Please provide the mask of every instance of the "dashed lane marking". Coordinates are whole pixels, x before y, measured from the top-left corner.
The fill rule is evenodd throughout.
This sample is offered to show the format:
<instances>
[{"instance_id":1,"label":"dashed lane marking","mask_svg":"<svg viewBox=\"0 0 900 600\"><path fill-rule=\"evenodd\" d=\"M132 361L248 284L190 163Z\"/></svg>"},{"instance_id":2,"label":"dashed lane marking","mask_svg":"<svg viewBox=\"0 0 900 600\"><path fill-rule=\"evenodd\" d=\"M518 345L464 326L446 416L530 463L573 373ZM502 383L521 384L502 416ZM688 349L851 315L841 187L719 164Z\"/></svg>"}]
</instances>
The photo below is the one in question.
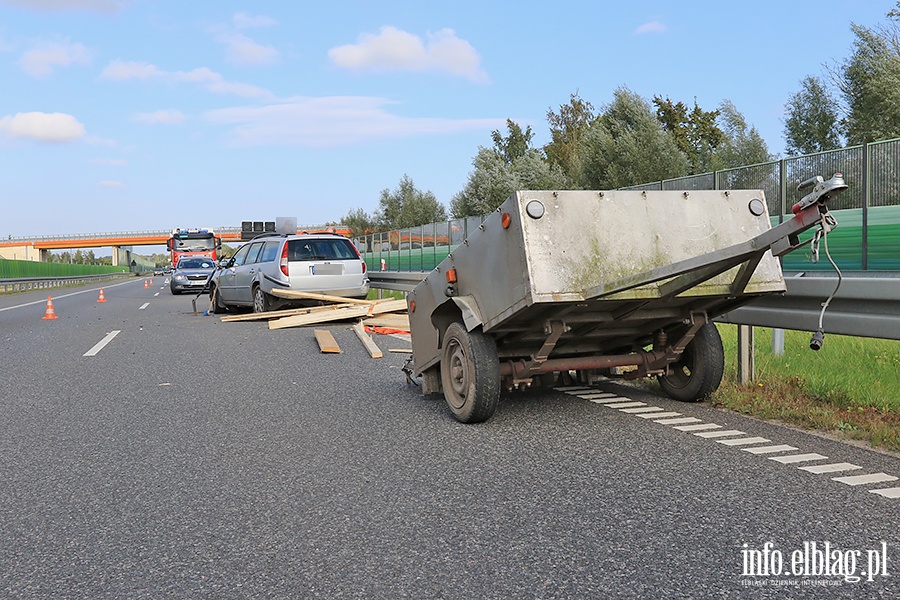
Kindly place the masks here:
<instances>
[{"instance_id":1,"label":"dashed lane marking","mask_svg":"<svg viewBox=\"0 0 900 600\"><path fill-rule=\"evenodd\" d=\"M606 406L610 408L623 409L639 407L647 406L647 404L643 402L619 402L617 403L607 403Z\"/></svg>"},{"instance_id":2,"label":"dashed lane marking","mask_svg":"<svg viewBox=\"0 0 900 600\"><path fill-rule=\"evenodd\" d=\"M673 417L681 416L683 413L673 412L664 412L660 413L653 413L637 414L636 416L646 419L653 419Z\"/></svg>"},{"instance_id":3,"label":"dashed lane marking","mask_svg":"<svg viewBox=\"0 0 900 600\"><path fill-rule=\"evenodd\" d=\"M771 446L759 446L751 448L744 448L743 451L755 454L760 454L773 453L798 450L798 448L787 445L773 445Z\"/></svg>"},{"instance_id":4,"label":"dashed lane marking","mask_svg":"<svg viewBox=\"0 0 900 600\"><path fill-rule=\"evenodd\" d=\"M815 453L808 453L806 454L802 454L773 457L769 457L769 460L777 461L783 464L789 464L827 459L829 457Z\"/></svg>"},{"instance_id":5,"label":"dashed lane marking","mask_svg":"<svg viewBox=\"0 0 900 600\"><path fill-rule=\"evenodd\" d=\"M139 307L139 310L143 310L147 308L148 307L150 303L148 302L146 303L145 303Z\"/></svg>"},{"instance_id":6,"label":"dashed lane marking","mask_svg":"<svg viewBox=\"0 0 900 600\"><path fill-rule=\"evenodd\" d=\"M120 333L120 330L114 330L106 335L101 341L94 345L91 349L86 352L83 356L94 356L100 352L108 343Z\"/></svg>"},{"instance_id":7,"label":"dashed lane marking","mask_svg":"<svg viewBox=\"0 0 900 600\"><path fill-rule=\"evenodd\" d=\"M681 417L679 418L673 418L657 420L655 422L660 424L669 425L675 425L695 423L700 423L702 420L692 417Z\"/></svg>"},{"instance_id":8,"label":"dashed lane marking","mask_svg":"<svg viewBox=\"0 0 900 600\"><path fill-rule=\"evenodd\" d=\"M599 398L589 398L588 401L597 404L609 405L613 403L628 401L630 399L620 397L612 396L613 397Z\"/></svg>"},{"instance_id":9,"label":"dashed lane marking","mask_svg":"<svg viewBox=\"0 0 900 600\"><path fill-rule=\"evenodd\" d=\"M807 466L799 467L800 470L803 470L811 473L818 474L856 470L862 469L862 467L854 464L843 462L845 463L835 463L820 465Z\"/></svg>"},{"instance_id":10,"label":"dashed lane marking","mask_svg":"<svg viewBox=\"0 0 900 600\"><path fill-rule=\"evenodd\" d=\"M894 488L875 489L869 490L869 492L883 496L887 498L900 498L900 487L892 487Z\"/></svg>"},{"instance_id":11,"label":"dashed lane marking","mask_svg":"<svg viewBox=\"0 0 900 600\"><path fill-rule=\"evenodd\" d=\"M758 437L748 437L744 438L716 440L716 442L725 445L732 446L756 444L765 443L772 441L766 438Z\"/></svg>"},{"instance_id":12,"label":"dashed lane marking","mask_svg":"<svg viewBox=\"0 0 900 600\"><path fill-rule=\"evenodd\" d=\"M652 406L643 406L645 407L633 408L627 408L621 409L621 412L629 414L637 414L655 412L663 412L663 408Z\"/></svg>"},{"instance_id":13,"label":"dashed lane marking","mask_svg":"<svg viewBox=\"0 0 900 600\"><path fill-rule=\"evenodd\" d=\"M897 480L899 478L880 472L873 474L852 476L834 477L831 479L852 486L867 484L888 482Z\"/></svg>"},{"instance_id":14,"label":"dashed lane marking","mask_svg":"<svg viewBox=\"0 0 900 600\"><path fill-rule=\"evenodd\" d=\"M694 433L695 436L703 438L712 438L745 435L744 431L734 430L724 430L720 431L703 432Z\"/></svg>"},{"instance_id":15,"label":"dashed lane marking","mask_svg":"<svg viewBox=\"0 0 900 600\"><path fill-rule=\"evenodd\" d=\"M721 428L722 426L717 424L711 423L702 423L702 424L678 426L674 427L674 429L687 432L704 431L704 430L717 429Z\"/></svg>"}]
</instances>

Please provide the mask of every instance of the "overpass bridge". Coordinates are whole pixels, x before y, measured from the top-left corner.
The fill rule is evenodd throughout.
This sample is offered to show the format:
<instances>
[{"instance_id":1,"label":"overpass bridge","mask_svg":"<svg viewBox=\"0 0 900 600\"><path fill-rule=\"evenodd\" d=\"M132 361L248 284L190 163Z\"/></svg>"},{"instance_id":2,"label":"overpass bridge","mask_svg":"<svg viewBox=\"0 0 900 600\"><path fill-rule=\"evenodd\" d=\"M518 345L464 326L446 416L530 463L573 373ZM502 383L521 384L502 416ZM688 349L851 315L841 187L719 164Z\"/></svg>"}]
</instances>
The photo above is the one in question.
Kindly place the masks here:
<instances>
[{"instance_id":1,"label":"overpass bridge","mask_svg":"<svg viewBox=\"0 0 900 600\"><path fill-rule=\"evenodd\" d=\"M10 236L4 240L0 240L0 258L46 262L48 252L55 250L112 247L112 258L114 267L119 264L121 251L134 246L164 246L172 233L171 229L166 230L132 231L105 233L88 233L16 237ZM213 230L225 243L242 241L243 227L220 227ZM322 225L304 225L298 227L298 233L324 231L330 226ZM336 226L333 230L344 235L350 235L350 230L342 226Z\"/></svg>"}]
</instances>

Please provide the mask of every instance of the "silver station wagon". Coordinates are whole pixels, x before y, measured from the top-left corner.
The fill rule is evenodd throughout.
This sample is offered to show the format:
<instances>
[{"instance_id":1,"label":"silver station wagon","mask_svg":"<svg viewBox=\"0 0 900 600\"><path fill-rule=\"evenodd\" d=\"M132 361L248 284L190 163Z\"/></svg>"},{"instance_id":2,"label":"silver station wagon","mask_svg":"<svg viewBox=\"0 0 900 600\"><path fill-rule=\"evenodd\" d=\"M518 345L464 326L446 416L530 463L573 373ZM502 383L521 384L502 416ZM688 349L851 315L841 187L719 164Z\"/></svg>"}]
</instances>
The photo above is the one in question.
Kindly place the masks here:
<instances>
[{"instance_id":1,"label":"silver station wagon","mask_svg":"<svg viewBox=\"0 0 900 600\"><path fill-rule=\"evenodd\" d=\"M258 237L240 247L232 257L223 261L210 283L213 311L220 312L230 307L252 307L255 313L309 303L309 301L280 298L271 293L275 289L317 293L354 298L365 298L369 290L369 282L365 263L351 240L336 234L271 234Z\"/></svg>"}]
</instances>

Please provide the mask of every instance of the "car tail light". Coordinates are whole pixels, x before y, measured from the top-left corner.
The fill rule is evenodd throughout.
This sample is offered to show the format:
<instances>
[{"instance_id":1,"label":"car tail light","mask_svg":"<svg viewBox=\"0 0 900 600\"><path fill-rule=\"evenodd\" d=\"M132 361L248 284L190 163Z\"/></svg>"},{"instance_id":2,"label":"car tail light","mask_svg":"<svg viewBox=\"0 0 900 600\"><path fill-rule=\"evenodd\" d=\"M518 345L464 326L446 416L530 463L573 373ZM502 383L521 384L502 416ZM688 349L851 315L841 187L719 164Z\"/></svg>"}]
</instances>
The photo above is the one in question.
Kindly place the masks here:
<instances>
[{"instance_id":1,"label":"car tail light","mask_svg":"<svg viewBox=\"0 0 900 600\"><path fill-rule=\"evenodd\" d=\"M288 248L289 244L287 242L283 244L282 252L280 262L280 268L285 277L289 277L288 260Z\"/></svg>"},{"instance_id":2,"label":"car tail light","mask_svg":"<svg viewBox=\"0 0 900 600\"><path fill-rule=\"evenodd\" d=\"M361 261L362 268L362 272L364 275L367 271L367 265L365 261Z\"/></svg>"}]
</instances>

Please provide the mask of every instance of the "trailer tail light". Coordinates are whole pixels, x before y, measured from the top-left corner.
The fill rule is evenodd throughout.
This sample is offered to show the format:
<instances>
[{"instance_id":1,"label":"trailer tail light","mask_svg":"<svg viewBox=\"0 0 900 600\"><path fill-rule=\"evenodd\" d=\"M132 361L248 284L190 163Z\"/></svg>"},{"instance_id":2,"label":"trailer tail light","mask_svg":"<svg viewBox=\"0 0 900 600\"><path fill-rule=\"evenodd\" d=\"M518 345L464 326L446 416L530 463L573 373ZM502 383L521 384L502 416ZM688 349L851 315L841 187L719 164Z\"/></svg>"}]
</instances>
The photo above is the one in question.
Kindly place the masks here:
<instances>
[{"instance_id":1,"label":"trailer tail light","mask_svg":"<svg viewBox=\"0 0 900 600\"><path fill-rule=\"evenodd\" d=\"M501 217L501 224L503 228L504 229L508 229L510 227L511 221L511 217L509 213L508 212L504 212Z\"/></svg>"},{"instance_id":2,"label":"trailer tail light","mask_svg":"<svg viewBox=\"0 0 900 600\"><path fill-rule=\"evenodd\" d=\"M457 282L457 273L455 269L456 268L452 268L446 271L446 278L447 282L452 284Z\"/></svg>"},{"instance_id":3,"label":"trailer tail light","mask_svg":"<svg viewBox=\"0 0 900 600\"><path fill-rule=\"evenodd\" d=\"M289 243L284 243L280 260L280 268L285 277L289 277L289 270L288 263L289 265L288 256L288 249Z\"/></svg>"},{"instance_id":4,"label":"trailer tail light","mask_svg":"<svg viewBox=\"0 0 900 600\"><path fill-rule=\"evenodd\" d=\"M415 300L410 300L409 305L409 311L410 313L414 313L416 308L416 304Z\"/></svg>"}]
</instances>

